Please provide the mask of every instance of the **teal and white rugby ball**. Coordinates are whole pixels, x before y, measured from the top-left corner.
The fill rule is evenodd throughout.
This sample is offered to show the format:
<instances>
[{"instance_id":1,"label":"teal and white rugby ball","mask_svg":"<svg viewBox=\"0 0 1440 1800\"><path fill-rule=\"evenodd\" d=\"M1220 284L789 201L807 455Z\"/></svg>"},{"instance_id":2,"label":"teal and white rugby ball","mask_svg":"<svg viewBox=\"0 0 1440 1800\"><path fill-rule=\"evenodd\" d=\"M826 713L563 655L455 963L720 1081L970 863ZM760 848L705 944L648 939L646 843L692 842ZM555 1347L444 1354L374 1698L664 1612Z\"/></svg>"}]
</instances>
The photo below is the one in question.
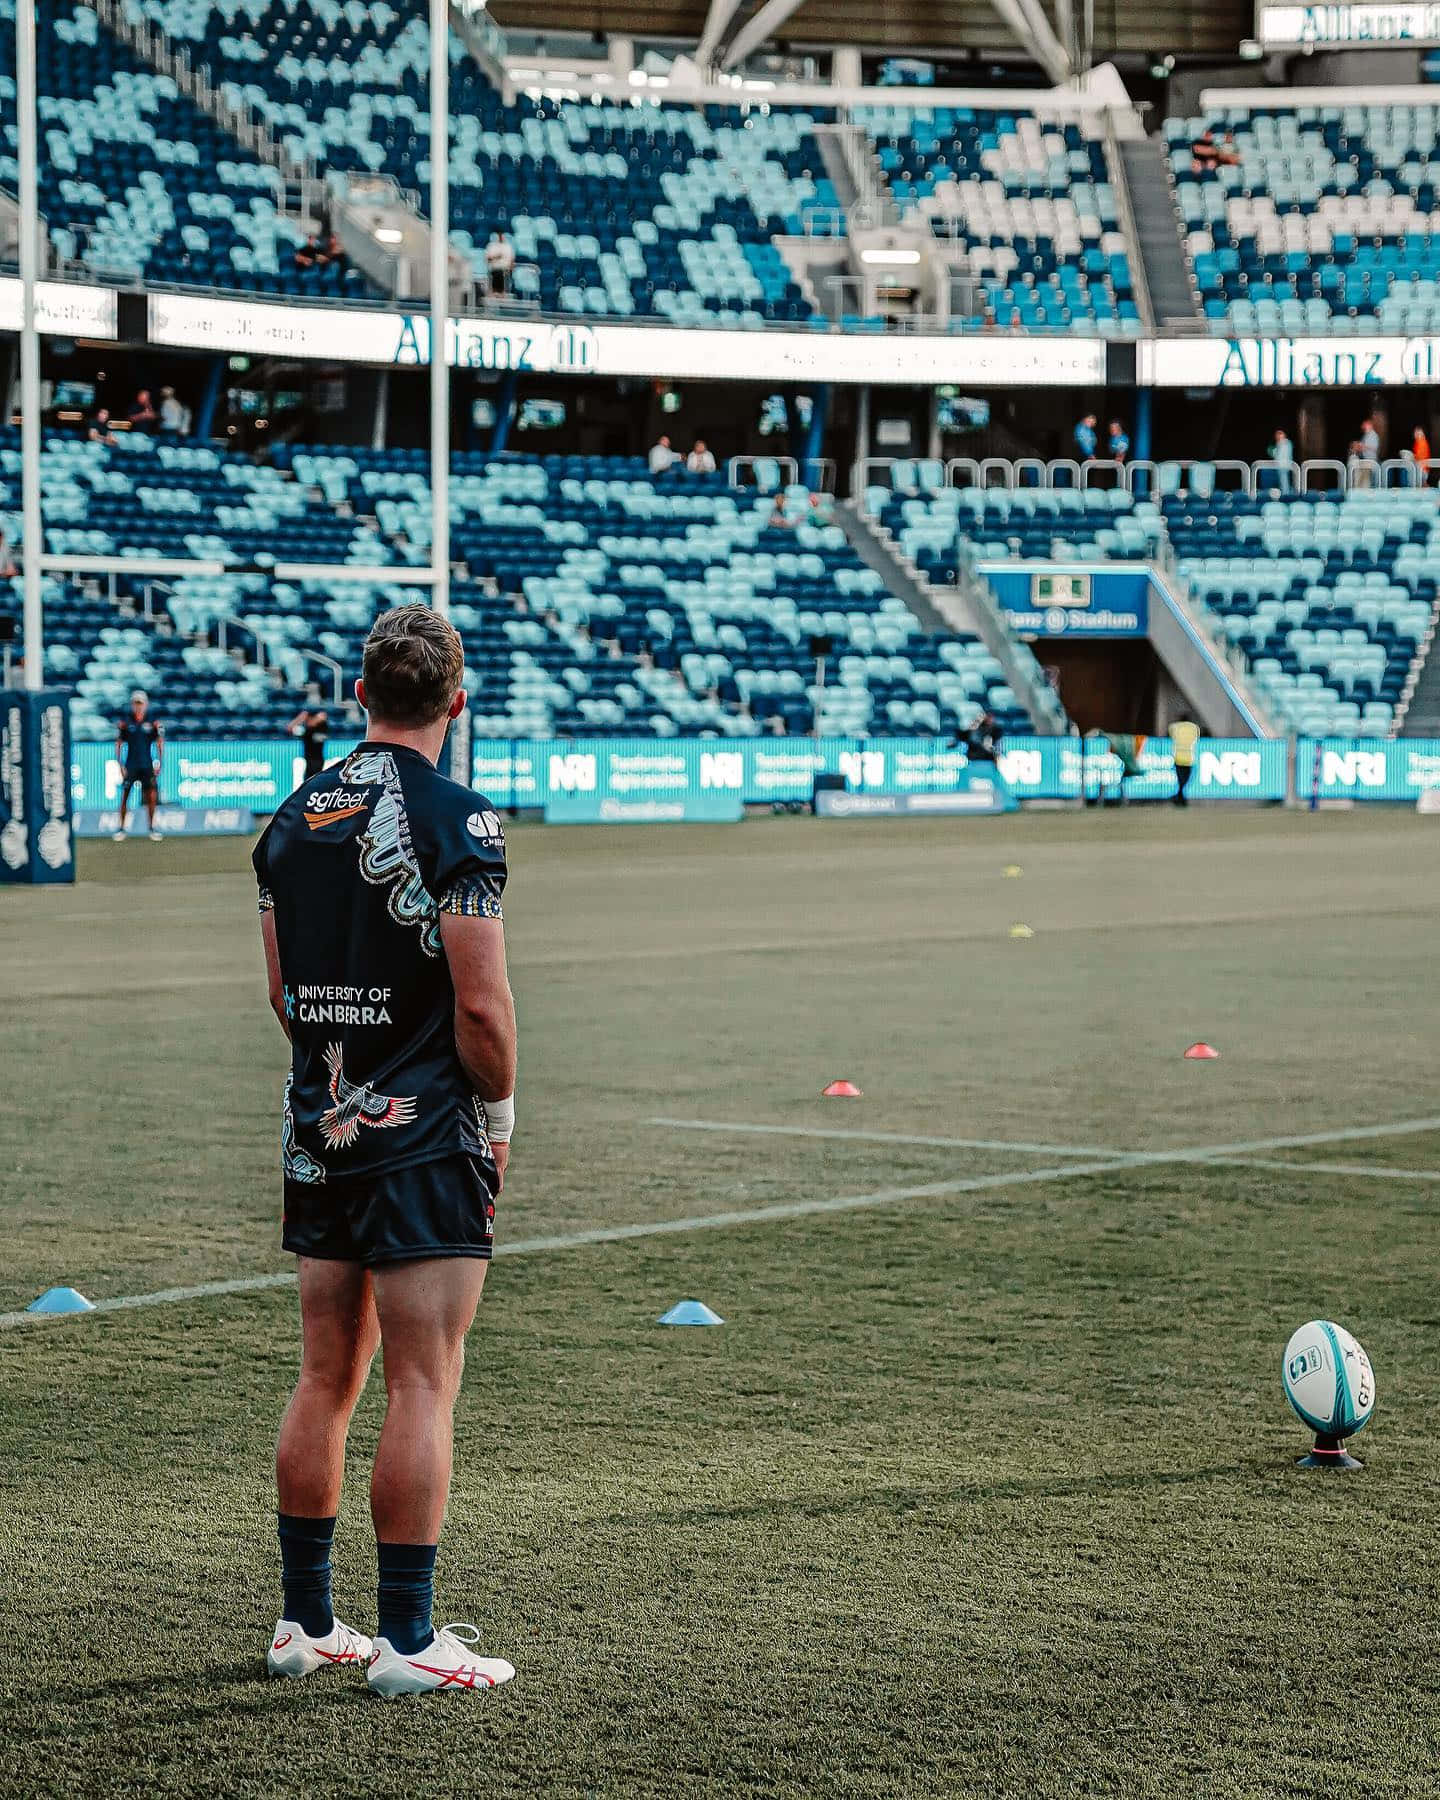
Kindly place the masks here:
<instances>
[{"instance_id":1,"label":"teal and white rugby ball","mask_svg":"<svg viewBox=\"0 0 1440 1800\"><path fill-rule=\"evenodd\" d=\"M1365 1350L1345 1328L1324 1319L1303 1324L1292 1336L1284 1351L1282 1378L1287 1401L1303 1423L1318 1434L1338 1439L1349 1438L1364 1428L1374 1411L1376 1384L1371 1362Z\"/></svg>"}]
</instances>

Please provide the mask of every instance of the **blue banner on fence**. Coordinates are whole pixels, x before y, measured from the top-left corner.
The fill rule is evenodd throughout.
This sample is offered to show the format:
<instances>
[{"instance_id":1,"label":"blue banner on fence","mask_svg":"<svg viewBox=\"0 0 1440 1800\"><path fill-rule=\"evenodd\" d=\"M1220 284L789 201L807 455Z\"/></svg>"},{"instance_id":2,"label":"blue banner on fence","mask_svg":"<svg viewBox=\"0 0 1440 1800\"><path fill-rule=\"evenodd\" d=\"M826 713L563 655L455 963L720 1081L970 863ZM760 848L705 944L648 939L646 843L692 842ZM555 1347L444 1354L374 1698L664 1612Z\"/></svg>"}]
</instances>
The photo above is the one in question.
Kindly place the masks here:
<instances>
[{"instance_id":1,"label":"blue banner on fence","mask_svg":"<svg viewBox=\"0 0 1440 1800\"><path fill-rule=\"evenodd\" d=\"M1377 739L1301 738L1297 744L1295 778L1297 799L1413 802L1426 790L1440 787L1440 739Z\"/></svg>"},{"instance_id":2,"label":"blue banner on fence","mask_svg":"<svg viewBox=\"0 0 1440 1800\"><path fill-rule=\"evenodd\" d=\"M952 793L964 784L966 752L941 737L682 739L476 740L472 748L473 785L497 807L540 810L553 817L600 818L602 803L686 802L683 817L730 817L737 806L809 802L817 775L841 775L852 794ZM242 742L172 740L166 743L160 783L162 804L196 810L238 808L266 815L303 779L303 762L294 739ZM1127 799L1166 799L1175 791L1169 739L1146 739L1134 774L1126 777L1120 759L1099 740L1018 735L1003 740L997 769L1016 799L1071 799L1111 792L1123 777ZM1200 739L1189 796L1192 800L1278 801L1285 797L1286 747L1281 741ZM109 743L76 745L71 758L73 804L87 813L111 810L118 803L120 772ZM1396 792L1375 791L1379 798L1411 798L1421 785L1440 785L1440 744L1326 745L1325 769L1373 770L1371 762L1335 763L1329 753L1404 753L1407 787L1395 776ZM326 745L330 761L346 753L355 740L337 738ZM1337 792L1373 791L1354 779Z\"/></svg>"}]
</instances>

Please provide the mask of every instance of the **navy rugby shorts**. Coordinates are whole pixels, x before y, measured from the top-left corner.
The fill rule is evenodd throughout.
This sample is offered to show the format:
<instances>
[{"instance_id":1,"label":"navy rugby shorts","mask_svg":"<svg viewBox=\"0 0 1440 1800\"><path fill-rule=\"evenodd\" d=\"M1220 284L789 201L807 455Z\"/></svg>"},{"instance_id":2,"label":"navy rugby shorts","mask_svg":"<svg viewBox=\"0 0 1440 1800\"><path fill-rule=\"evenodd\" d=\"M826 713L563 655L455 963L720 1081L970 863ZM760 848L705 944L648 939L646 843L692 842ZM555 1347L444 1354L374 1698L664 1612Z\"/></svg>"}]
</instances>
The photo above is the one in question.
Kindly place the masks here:
<instances>
[{"instance_id":1,"label":"navy rugby shorts","mask_svg":"<svg viewBox=\"0 0 1440 1800\"><path fill-rule=\"evenodd\" d=\"M370 1267L434 1258L469 1257L490 1259L493 1248L494 1210L493 1166L479 1158L460 1154L388 1172L310 1183L284 1181L283 1247L300 1256L356 1263Z\"/></svg>"}]
</instances>

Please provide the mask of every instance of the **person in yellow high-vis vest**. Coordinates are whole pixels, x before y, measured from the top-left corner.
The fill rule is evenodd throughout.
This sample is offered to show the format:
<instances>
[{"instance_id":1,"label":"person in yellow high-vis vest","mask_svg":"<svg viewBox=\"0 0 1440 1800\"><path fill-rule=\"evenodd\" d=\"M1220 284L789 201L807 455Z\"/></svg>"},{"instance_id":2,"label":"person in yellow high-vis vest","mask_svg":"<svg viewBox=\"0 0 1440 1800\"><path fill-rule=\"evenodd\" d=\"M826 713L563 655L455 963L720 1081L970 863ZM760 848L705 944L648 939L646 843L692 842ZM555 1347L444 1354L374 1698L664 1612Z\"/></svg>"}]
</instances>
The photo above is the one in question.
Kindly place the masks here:
<instances>
[{"instance_id":1,"label":"person in yellow high-vis vest","mask_svg":"<svg viewBox=\"0 0 1440 1800\"><path fill-rule=\"evenodd\" d=\"M1188 805L1186 793L1193 771L1200 728L1192 722L1181 719L1173 722L1170 729L1177 783L1173 802L1178 806Z\"/></svg>"}]
</instances>

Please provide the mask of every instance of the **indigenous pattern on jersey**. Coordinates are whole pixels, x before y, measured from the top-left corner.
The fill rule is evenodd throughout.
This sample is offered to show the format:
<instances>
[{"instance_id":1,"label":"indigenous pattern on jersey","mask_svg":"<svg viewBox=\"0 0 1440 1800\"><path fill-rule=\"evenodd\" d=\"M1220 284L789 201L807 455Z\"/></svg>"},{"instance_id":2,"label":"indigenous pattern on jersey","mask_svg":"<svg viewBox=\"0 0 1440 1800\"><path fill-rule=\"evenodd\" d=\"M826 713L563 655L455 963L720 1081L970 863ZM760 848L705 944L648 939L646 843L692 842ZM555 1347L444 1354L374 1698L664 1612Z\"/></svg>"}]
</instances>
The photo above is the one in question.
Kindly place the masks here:
<instances>
[{"instance_id":1,"label":"indigenous pattern on jersey","mask_svg":"<svg viewBox=\"0 0 1440 1800\"><path fill-rule=\"evenodd\" d=\"M282 1120L282 1158L287 1179L309 1185L464 1155L491 1161L481 1109L455 1052L454 992L440 938L439 915L499 918L506 875L503 831L498 815L474 793L442 777L422 755L405 747L363 745L337 766L307 779L275 814L253 853L261 908L273 913L293 1056Z\"/></svg>"}]
</instances>

